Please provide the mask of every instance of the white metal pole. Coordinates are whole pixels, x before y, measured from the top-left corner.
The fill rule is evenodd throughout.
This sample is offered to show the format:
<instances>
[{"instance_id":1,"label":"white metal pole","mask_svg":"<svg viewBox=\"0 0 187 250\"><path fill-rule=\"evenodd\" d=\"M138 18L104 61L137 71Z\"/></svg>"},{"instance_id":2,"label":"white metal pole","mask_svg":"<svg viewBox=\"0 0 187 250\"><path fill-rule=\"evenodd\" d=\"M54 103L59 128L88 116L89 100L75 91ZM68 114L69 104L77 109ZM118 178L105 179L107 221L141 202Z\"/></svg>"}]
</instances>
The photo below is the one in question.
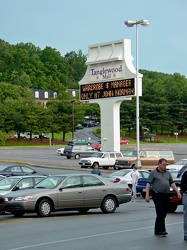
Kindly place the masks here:
<instances>
[{"instance_id":1,"label":"white metal pole","mask_svg":"<svg viewBox=\"0 0 187 250\"><path fill-rule=\"evenodd\" d=\"M141 167L140 154L140 128L139 111L139 90L138 77L139 79L138 75L139 71L138 66L138 24L136 21L136 138L137 150L137 154L136 167Z\"/></svg>"}]
</instances>

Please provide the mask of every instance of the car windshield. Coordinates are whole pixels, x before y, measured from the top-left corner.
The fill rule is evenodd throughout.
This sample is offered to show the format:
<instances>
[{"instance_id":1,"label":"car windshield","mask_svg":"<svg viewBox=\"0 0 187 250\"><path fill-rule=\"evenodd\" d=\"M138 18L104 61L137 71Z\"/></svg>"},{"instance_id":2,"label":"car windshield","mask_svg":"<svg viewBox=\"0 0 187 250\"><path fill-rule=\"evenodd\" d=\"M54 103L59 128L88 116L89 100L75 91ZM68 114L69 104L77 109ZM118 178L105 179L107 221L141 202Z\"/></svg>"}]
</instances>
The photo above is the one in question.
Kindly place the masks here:
<instances>
[{"instance_id":1,"label":"car windshield","mask_svg":"<svg viewBox=\"0 0 187 250\"><path fill-rule=\"evenodd\" d=\"M8 167L8 165L6 166L7 165L3 166L4 165L1 166L0 164L0 171L2 171Z\"/></svg>"},{"instance_id":2,"label":"car windshield","mask_svg":"<svg viewBox=\"0 0 187 250\"><path fill-rule=\"evenodd\" d=\"M187 159L182 159L180 160L174 164L178 165L186 165L187 163Z\"/></svg>"},{"instance_id":3,"label":"car windshield","mask_svg":"<svg viewBox=\"0 0 187 250\"><path fill-rule=\"evenodd\" d=\"M128 152L123 153L123 156L128 157L132 157L137 155L137 151L131 150L126 151Z\"/></svg>"},{"instance_id":4,"label":"car windshield","mask_svg":"<svg viewBox=\"0 0 187 250\"><path fill-rule=\"evenodd\" d=\"M104 153L96 152L92 154L91 157L100 158L104 155L102 154Z\"/></svg>"},{"instance_id":5,"label":"car windshield","mask_svg":"<svg viewBox=\"0 0 187 250\"><path fill-rule=\"evenodd\" d=\"M7 177L9 178L5 178L0 181L0 190L8 191L11 190L15 183L17 183L17 181L21 178L15 178Z\"/></svg>"},{"instance_id":6,"label":"car windshield","mask_svg":"<svg viewBox=\"0 0 187 250\"><path fill-rule=\"evenodd\" d=\"M48 177L34 186L34 188L52 189L56 188L66 177L64 176L50 176Z\"/></svg>"},{"instance_id":7,"label":"car windshield","mask_svg":"<svg viewBox=\"0 0 187 250\"><path fill-rule=\"evenodd\" d=\"M123 169L125 170L120 170L115 172L109 175L111 176L109 177L114 176L116 176L114 177L119 176L121 177L132 171L131 169Z\"/></svg>"},{"instance_id":8,"label":"car windshield","mask_svg":"<svg viewBox=\"0 0 187 250\"><path fill-rule=\"evenodd\" d=\"M174 179L178 177L178 171L173 171L169 170L169 171L171 174L172 178L174 178Z\"/></svg>"}]
</instances>

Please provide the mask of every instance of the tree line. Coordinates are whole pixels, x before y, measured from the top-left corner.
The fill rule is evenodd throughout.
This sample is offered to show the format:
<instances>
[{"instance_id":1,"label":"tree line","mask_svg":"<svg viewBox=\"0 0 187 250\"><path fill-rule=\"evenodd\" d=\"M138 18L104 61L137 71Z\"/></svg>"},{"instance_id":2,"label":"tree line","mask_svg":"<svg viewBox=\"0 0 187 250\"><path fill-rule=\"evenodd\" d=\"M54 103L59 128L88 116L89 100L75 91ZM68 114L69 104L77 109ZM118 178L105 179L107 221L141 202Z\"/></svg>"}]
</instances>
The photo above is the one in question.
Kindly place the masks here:
<instances>
[{"instance_id":1,"label":"tree line","mask_svg":"<svg viewBox=\"0 0 187 250\"><path fill-rule=\"evenodd\" d=\"M85 116L100 116L100 110L98 104L83 103L79 102L79 97L72 97L67 91L67 89L79 89L78 83L82 78L86 71L86 63L87 56L83 54L81 50L77 52L71 51L63 56L55 49L48 46L42 50L31 43L21 43L12 45L0 39L0 129L2 134L1 138L7 138L7 134L13 131L20 133L25 131L34 132L49 132L53 134L59 132L63 133L62 139L65 140L66 133L73 130L72 126L83 122ZM140 128L146 126L153 132L168 130L172 133L179 130L183 132L187 127L187 112L186 108L187 102L186 92L187 88L187 79L178 73L168 74L144 70L139 71L143 74L142 95L140 98ZM126 101L122 102L120 110L121 129L124 130L128 129L129 135L136 122L136 112L135 97L130 101ZM58 97L50 100L47 104L47 108L43 107L40 103L35 101L31 89L41 89L45 90L52 89L58 92ZM72 121L72 109L74 106L74 124Z\"/></svg>"}]
</instances>

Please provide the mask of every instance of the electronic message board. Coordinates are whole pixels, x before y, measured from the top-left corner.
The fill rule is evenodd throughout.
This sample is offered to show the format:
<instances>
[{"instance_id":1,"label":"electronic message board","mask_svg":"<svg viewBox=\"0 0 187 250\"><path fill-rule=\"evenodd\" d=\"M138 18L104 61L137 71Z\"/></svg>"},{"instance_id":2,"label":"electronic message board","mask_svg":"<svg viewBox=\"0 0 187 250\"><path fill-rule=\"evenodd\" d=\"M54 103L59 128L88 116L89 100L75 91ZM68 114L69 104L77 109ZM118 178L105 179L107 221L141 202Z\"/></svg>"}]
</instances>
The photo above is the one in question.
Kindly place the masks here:
<instances>
[{"instance_id":1,"label":"electronic message board","mask_svg":"<svg viewBox=\"0 0 187 250\"><path fill-rule=\"evenodd\" d=\"M87 84L80 85L80 100L84 100L99 99L115 97L130 96L134 96L135 94L134 78L130 79L118 80L112 81L102 82Z\"/></svg>"}]
</instances>

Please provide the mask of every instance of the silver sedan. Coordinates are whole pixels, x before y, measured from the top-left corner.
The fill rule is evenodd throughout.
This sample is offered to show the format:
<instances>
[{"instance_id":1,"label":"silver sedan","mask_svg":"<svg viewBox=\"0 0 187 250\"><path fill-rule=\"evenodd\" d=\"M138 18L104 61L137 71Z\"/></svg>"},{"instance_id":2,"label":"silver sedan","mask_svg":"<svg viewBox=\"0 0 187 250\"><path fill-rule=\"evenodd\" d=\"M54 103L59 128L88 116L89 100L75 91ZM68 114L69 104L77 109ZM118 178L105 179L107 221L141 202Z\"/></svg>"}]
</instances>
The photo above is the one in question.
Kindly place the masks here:
<instances>
[{"instance_id":1,"label":"silver sedan","mask_svg":"<svg viewBox=\"0 0 187 250\"><path fill-rule=\"evenodd\" d=\"M68 174L64 175L49 176L45 179L30 189L17 191L18 192L11 192L5 197L7 198L6 211L11 212L16 216L22 216L26 213L37 213L37 215L43 217L50 216L51 213L56 211L71 210L77 210L81 213L86 213L90 209L100 208L104 213L113 213L119 205L127 202L131 201L131 191L128 185L117 185L113 183L106 179L96 175L90 174Z\"/></svg>"}]
</instances>

